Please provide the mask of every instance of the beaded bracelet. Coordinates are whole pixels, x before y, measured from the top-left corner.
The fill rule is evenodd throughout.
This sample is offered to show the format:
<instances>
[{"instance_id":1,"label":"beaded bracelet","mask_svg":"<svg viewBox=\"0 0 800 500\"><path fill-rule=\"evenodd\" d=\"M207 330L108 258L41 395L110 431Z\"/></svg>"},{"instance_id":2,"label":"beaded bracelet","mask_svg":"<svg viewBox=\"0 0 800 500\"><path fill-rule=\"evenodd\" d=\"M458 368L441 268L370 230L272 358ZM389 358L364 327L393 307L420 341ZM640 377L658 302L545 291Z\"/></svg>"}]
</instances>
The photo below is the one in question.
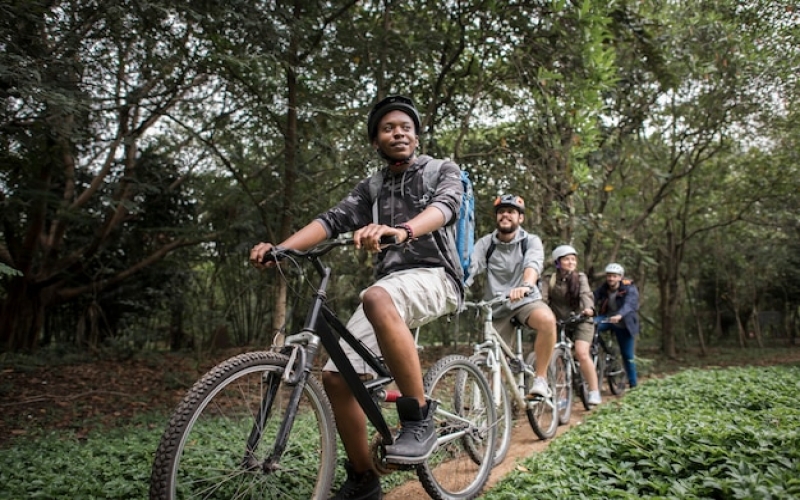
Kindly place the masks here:
<instances>
[{"instance_id":1,"label":"beaded bracelet","mask_svg":"<svg viewBox=\"0 0 800 500\"><path fill-rule=\"evenodd\" d=\"M405 230L407 234L407 238L406 241L411 241L414 237L414 232L410 225L406 223L402 223L395 226L396 228L400 228Z\"/></svg>"}]
</instances>

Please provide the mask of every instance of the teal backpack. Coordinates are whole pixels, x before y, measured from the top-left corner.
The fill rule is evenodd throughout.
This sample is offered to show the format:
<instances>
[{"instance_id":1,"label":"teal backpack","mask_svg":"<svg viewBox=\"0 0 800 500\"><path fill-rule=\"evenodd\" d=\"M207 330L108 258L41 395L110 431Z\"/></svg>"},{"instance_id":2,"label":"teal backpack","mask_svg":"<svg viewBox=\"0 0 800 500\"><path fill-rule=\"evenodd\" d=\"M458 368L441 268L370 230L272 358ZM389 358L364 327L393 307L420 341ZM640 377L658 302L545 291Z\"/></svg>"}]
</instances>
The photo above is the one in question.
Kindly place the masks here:
<instances>
[{"instance_id":1,"label":"teal backpack","mask_svg":"<svg viewBox=\"0 0 800 500\"><path fill-rule=\"evenodd\" d=\"M461 169L461 180L463 188L463 193L460 208L456 222L448 227L448 231L455 227L454 239L464 280L466 280L475 240L475 205L473 185L467 172ZM425 166L423 172L423 180L429 200L434 195L437 186L439 171L445 160L441 159L432 159ZM377 224L379 219L378 208L378 197L383 181L383 173L381 169L370 178L370 194L373 201L373 221Z\"/></svg>"}]
</instances>

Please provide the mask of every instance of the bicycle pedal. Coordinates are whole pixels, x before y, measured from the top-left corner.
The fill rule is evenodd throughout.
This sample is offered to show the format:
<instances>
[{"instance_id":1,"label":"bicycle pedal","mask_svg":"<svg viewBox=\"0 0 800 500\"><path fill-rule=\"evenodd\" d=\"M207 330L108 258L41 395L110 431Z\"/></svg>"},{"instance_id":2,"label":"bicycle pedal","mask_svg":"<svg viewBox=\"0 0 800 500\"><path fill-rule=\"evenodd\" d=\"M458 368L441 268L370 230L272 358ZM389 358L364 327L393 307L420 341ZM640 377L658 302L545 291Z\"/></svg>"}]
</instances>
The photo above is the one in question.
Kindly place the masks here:
<instances>
[{"instance_id":1,"label":"bicycle pedal","mask_svg":"<svg viewBox=\"0 0 800 500\"><path fill-rule=\"evenodd\" d=\"M380 471L383 475L388 474L393 472L404 471L409 471L416 470L420 464L405 464L387 461L388 460L384 460L381 466L381 471Z\"/></svg>"}]
</instances>

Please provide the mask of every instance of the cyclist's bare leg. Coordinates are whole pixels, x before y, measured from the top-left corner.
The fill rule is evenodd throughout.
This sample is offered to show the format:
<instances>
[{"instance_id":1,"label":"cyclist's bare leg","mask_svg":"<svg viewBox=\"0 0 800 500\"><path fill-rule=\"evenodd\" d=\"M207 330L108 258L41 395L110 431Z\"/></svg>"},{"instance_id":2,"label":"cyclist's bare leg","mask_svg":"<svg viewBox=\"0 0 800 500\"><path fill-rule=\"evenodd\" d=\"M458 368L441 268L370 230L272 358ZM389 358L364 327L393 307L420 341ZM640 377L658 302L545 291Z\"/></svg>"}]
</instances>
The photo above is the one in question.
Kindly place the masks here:
<instances>
[{"instance_id":1,"label":"cyclist's bare leg","mask_svg":"<svg viewBox=\"0 0 800 500\"><path fill-rule=\"evenodd\" d=\"M426 404L422 379L422 371L414 338L407 325L398 312L394 303L388 292L383 287L371 287L363 294L362 301L365 315L373 326L385 362L392 374L399 389L403 396L416 398L421 408Z\"/></svg>"},{"instance_id":2,"label":"cyclist's bare leg","mask_svg":"<svg viewBox=\"0 0 800 500\"><path fill-rule=\"evenodd\" d=\"M598 391L598 382L597 375L594 364L590 356L590 343L585 341L576 339L575 342L575 356L580 364L580 369L584 379L589 387L589 391Z\"/></svg>"},{"instance_id":3,"label":"cyclist's bare leg","mask_svg":"<svg viewBox=\"0 0 800 500\"><path fill-rule=\"evenodd\" d=\"M535 308L528 317L526 322L529 327L537 331L534 347L534 351L536 355L536 376L546 378L547 376L547 371L554 348L556 340L556 318L549 308Z\"/></svg>"},{"instance_id":4,"label":"cyclist's bare leg","mask_svg":"<svg viewBox=\"0 0 800 500\"><path fill-rule=\"evenodd\" d=\"M338 432L349 460L356 472L360 473L372 469L373 464L368 442L365 438L367 431L366 417L343 377L337 372L325 371L323 375L323 382L333 410Z\"/></svg>"}]
</instances>

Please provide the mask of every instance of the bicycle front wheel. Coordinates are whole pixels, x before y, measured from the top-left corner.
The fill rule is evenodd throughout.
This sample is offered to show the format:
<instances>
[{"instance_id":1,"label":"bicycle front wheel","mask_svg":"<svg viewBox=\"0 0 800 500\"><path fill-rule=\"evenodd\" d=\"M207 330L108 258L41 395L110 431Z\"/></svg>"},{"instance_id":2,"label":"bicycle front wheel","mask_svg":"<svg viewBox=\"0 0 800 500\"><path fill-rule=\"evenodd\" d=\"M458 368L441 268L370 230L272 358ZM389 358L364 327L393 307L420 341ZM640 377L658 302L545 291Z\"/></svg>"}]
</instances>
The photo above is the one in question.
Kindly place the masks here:
<instances>
[{"instance_id":1,"label":"bicycle front wheel","mask_svg":"<svg viewBox=\"0 0 800 500\"><path fill-rule=\"evenodd\" d=\"M423 380L427 397L437 403L434 419L437 435L437 448L425 462L417 467L417 474L424 488L431 497L438 500L467 500L475 498L480 494L488 479L494 464L494 458L497 446L497 416L489 385L481 369L465 357L458 355L451 355L442 359L429 369Z\"/></svg>"},{"instance_id":2,"label":"bicycle front wheel","mask_svg":"<svg viewBox=\"0 0 800 500\"><path fill-rule=\"evenodd\" d=\"M556 433L559 422L558 417L557 408L555 402L555 366L551 359L547 372L548 385L550 389L550 397L544 398L538 397L526 402L526 415L533 431L540 439L544 440L552 438ZM526 373L524 379L525 385L524 389L525 395L529 393L533 383L533 377ZM526 364L535 370L536 364L535 352L531 352L526 359Z\"/></svg>"},{"instance_id":3,"label":"bicycle front wheel","mask_svg":"<svg viewBox=\"0 0 800 500\"><path fill-rule=\"evenodd\" d=\"M327 499L335 472L336 438L332 409L320 382L311 376L300 382L302 389L299 401L292 404L289 397L295 386L287 384L282 378L288 361L286 356L272 352L252 352L233 357L214 368L192 387L174 413L160 441L152 468L150 487L150 499L246 499L300 498ZM275 445L282 422L287 415L295 417L284 449L278 450Z\"/></svg>"},{"instance_id":4,"label":"bicycle front wheel","mask_svg":"<svg viewBox=\"0 0 800 500\"><path fill-rule=\"evenodd\" d=\"M565 347L559 347L554 351L552 360L554 364L555 382L555 393L554 398L558 414L558 419L561 424L567 424L571 417L573 399L572 380L571 355Z\"/></svg>"},{"instance_id":5,"label":"bicycle front wheel","mask_svg":"<svg viewBox=\"0 0 800 500\"><path fill-rule=\"evenodd\" d=\"M606 357L607 361L605 374L608 382L611 393L615 395L621 395L625 392L627 376L623 366L622 355L617 343L611 340L604 345L608 350L600 355Z\"/></svg>"},{"instance_id":6,"label":"bicycle front wheel","mask_svg":"<svg viewBox=\"0 0 800 500\"><path fill-rule=\"evenodd\" d=\"M574 390L578 395L584 407L588 411L594 407L589 404L588 396L589 388L587 383L584 378L579 365L575 364L574 366L573 379ZM575 363L574 359L572 363Z\"/></svg>"},{"instance_id":7,"label":"bicycle front wheel","mask_svg":"<svg viewBox=\"0 0 800 500\"><path fill-rule=\"evenodd\" d=\"M502 462L505 458L510 447L513 424L513 412L510 400L508 394L503 385L503 377L502 373L497 373L497 379L494 378L494 374L488 364L486 354L479 354L469 358L474 364L480 368L489 383L497 416L497 444L494 456L494 464L496 465ZM473 386L469 388L464 387L462 390L480 391L480 388ZM480 459L480 450L473 451L476 461ZM469 378L465 376L463 383ZM499 370L499 365L493 368Z\"/></svg>"},{"instance_id":8,"label":"bicycle front wheel","mask_svg":"<svg viewBox=\"0 0 800 500\"><path fill-rule=\"evenodd\" d=\"M599 348L597 353L594 357L595 367L597 375L598 384L598 388L602 393L602 389L607 368L606 361L607 356L606 352L603 348Z\"/></svg>"}]
</instances>

